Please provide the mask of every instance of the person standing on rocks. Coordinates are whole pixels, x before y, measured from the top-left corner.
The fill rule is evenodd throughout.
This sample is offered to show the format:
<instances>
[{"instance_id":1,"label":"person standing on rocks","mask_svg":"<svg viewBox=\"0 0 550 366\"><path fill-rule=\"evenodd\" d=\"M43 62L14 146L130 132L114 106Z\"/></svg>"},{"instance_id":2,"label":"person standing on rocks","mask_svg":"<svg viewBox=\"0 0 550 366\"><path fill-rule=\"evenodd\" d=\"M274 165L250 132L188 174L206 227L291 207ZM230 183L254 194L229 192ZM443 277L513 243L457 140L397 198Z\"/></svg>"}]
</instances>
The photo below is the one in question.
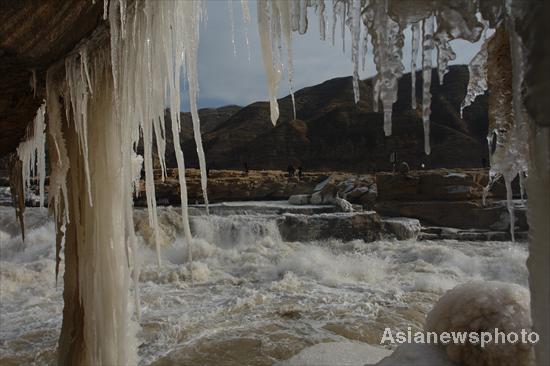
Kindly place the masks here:
<instances>
[{"instance_id":1,"label":"person standing on rocks","mask_svg":"<svg viewBox=\"0 0 550 366\"><path fill-rule=\"evenodd\" d=\"M295 172L295 170L294 166L290 163L287 168L288 176L289 177L293 177Z\"/></svg>"}]
</instances>

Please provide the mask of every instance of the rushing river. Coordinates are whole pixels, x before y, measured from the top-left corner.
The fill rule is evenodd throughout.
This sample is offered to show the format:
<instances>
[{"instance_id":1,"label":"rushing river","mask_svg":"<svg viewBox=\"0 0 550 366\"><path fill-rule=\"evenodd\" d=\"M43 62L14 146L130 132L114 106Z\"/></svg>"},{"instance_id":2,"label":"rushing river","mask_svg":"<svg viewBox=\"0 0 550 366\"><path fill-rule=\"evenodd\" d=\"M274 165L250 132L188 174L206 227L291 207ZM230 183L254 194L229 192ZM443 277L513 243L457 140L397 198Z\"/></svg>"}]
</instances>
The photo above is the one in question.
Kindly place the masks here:
<instances>
[{"instance_id":1,"label":"rushing river","mask_svg":"<svg viewBox=\"0 0 550 366\"><path fill-rule=\"evenodd\" d=\"M527 286L527 246L523 243L498 242L416 241L380 241L368 243L359 240L347 242L332 240L309 242L283 242L273 216L255 213L192 217L195 239L193 246L193 286L189 276L186 247L180 234L176 209L164 208L159 215L163 233L163 265L158 269L153 246L141 237L138 256L141 266L140 283L141 329L138 334L141 365L269 365L287 359L308 346L322 342L349 340L378 344L384 328L422 328L426 314L444 292L458 284L474 280L498 280ZM0 206L0 365L54 365L56 344L62 320L62 267L57 286L55 280L55 243L53 223L42 209L31 208L26 212L27 240L22 243L13 209ZM137 231L147 238L147 229Z\"/></svg>"}]
</instances>

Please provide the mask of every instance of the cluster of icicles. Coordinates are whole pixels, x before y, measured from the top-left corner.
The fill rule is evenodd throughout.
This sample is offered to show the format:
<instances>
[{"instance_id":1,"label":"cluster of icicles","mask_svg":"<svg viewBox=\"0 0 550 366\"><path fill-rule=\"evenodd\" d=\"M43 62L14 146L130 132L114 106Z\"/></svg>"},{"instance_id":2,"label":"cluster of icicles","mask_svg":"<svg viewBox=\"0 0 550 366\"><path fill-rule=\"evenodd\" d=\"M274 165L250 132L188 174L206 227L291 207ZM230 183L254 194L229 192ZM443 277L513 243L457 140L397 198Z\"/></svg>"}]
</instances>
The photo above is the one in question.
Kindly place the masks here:
<instances>
[{"instance_id":1,"label":"cluster of icicles","mask_svg":"<svg viewBox=\"0 0 550 366\"><path fill-rule=\"evenodd\" d=\"M34 166L37 161L42 203L45 173L44 143L46 126L51 165L49 203L63 232L70 221L71 199L67 184L69 165L81 171L83 175L72 180L81 182L80 210L101 223L106 209L118 225L110 231L96 223L78 239L90 246L83 249L82 268L80 281L82 302L93 315L86 326L87 364L122 364L135 362L135 341L132 336L118 334L131 323L123 293L129 293L128 277L132 273L136 282L139 271L134 261L135 250L132 212L132 191L136 190L143 165L150 224L158 239L158 228L153 169L153 148L156 144L162 179L166 176L164 106L170 107L172 133L181 189L181 212L186 242L190 248L192 236L189 226L184 158L179 140L180 122L181 78L186 77L195 138L200 165L204 200L207 208L205 157L202 146L197 105L198 88L197 59L200 21L205 17L205 3L201 1L104 0L104 15L110 25L110 46L98 45L93 38L78 46L65 60L63 67L64 79L59 80L54 67L48 71L46 81L47 97L36 117L32 137L17 149L23 164L24 182L36 173ZM344 38L346 27L350 28L355 102L359 100L359 63L364 67L369 39L372 46L377 73L372 91L375 111L381 102L386 136L391 134L392 105L397 99L397 83L403 72L402 53L405 29L410 26L412 33L411 69L415 72L420 49L422 57L422 94L421 111L425 133L425 153L430 154L429 133L432 66L432 53L437 49L437 67L440 84L447 70L448 62L456 58L449 41L459 38L474 42L479 40L488 26L476 17L476 6L474 1L448 1L332 0L257 0L257 15L262 57L268 83L272 122L276 123L279 115L276 97L283 70L283 43L286 48L286 68L292 93L292 32L306 33L308 24L308 8L314 7L318 19L321 39L326 39L327 17L331 15L332 42L339 23ZM486 46L470 65L471 78L463 108L486 90ZM500 161L492 161L502 171L526 172L526 164L514 165L522 153L505 155ZM106 294L105 283L88 278L95 273L108 273L122 279L121 286ZM412 72L411 106L417 109L416 74ZM75 132L74 138L65 135L61 97L64 101L65 120ZM241 0L244 20L250 21L248 0ZM143 157L136 154L139 140L143 141ZM136 303L138 299L138 286L134 283ZM160 264L160 253L157 239L157 256ZM118 350L113 353L105 353L105 349ZM96 320L106 315L105 322ZM139 303L135 311L139 318Z\"/></svg>"}]
</instances>

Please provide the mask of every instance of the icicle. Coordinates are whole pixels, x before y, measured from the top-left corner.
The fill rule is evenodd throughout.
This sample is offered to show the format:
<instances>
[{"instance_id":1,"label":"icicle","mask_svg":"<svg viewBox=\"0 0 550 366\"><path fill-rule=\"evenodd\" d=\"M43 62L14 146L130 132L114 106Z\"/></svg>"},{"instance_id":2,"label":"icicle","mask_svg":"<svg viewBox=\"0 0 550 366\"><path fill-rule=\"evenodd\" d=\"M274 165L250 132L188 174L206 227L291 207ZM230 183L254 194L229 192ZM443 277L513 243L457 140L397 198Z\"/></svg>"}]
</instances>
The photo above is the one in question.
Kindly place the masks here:
<instances>
[{"instance_id":1,"label":"icicle","mask_svg":"<svg viewBox=\"0 0 550 366\"><path fill-rule=\"evenodd\" d=\"M189 92L189 97L190 107L193 125L193 129L200 169L201 179L201 184L204 202L207 214L209 211L207 189L207 180L206 161L203 148L197 102L198 94L198 76L197 63L199 26L197 17L190 17L184 25L187 37L185 51ZM199 14L200 2L190 4L193 8L187 10L194 14Z\"/></svg>"},{"instance_id":2,"label":"icicle","mask_svg":"<svg viewBox=\"0 0 550 366\"><path fill-rule=\"evenodd\" d=\"M270 102L270 110L271 120L274 126L279 118L279 111L277 103L277 89L281 74L279 69L276 69L273 63L273 55L271 47L270 23L269 22L269 3L265 0L259 0L257 5L258 19L258 24L264 69L267 78ZM292 19L295 19L294 13Z\"/></svg>"},{"instance_id":3,"label":"icicle","mask_svg":"<svg viewBox=\"0 0 550 366\"><path fill-rule=\"evenodd\" d=\"M22 180L24 187L29 191L32 179L38 175L39 179L39 201L40 207L44 207L44 183L46 175L45 168L45 120L46 104L44 103L39 108L32 124L32 130L27 130L27 139L19 144L17 148L17 153L22 163Z\"/></svg>"},{"instance_id":4,"label":"icicle","mask_svg":"<svg viewBox=\"0 0 550 366\"><path fill-rule=\"evenodd\" d=\"M250 24L251 20L249 8L248 0L241 0L241 4L243 15L244 20L246 24Z\"/></svg>"},{"instance_id":5,"label":"icicle","mask_svg":"<svg viewBox=\"0 0 550 366\"><path fill-rule=\"evenodd\" d=\"M382 102L384 115L384 131L386 136L390 136L392 127L392 109L393 105L397 100L397 94L398 80L401 76L404 68L402 62L402 51L404 38L402 30L399 24L389 17L387 13L388 8L388 4L387 0L384 0L372 3L367 6L364 20L371 34L371 38L373 45L374 60L377 71L377 75L375 81L373 96L374 97L373 106L374 111L378 111L378 104L379 100Z\"/></svg>"},{"instance_id":6,"label":"icicle","mask_svg":"<svg viewBox=\"0 0 550 366\"><path fill-rule=\"evenodd\" d=\"M352 4L351 13L352 52L353 74L353 85L354 97L355 103L358 103L360 97L359 82L359 47L361 36L361 0L353 0Z\"/></svg>"},{"instance_id":7,"label":"icicle","mask_svg":"<svg viewBox=\"0 0 550 366\"><path fill-rule=\"evenodd\" d=\"M341 28L342 48L342 52L345 53L345 32L347 3L343 1L340 3L339 12L341 23Z\"/></svg>"},{"instance_id":8,"label":"icicle","mask_svg":"<svg viewBox=\"0 0 550 366\"><path fill-rule=\"evenodd\" d=\"M120 33L119 30L119 19L120 15L119 10L116 4L116 1L112 0L110 3L109 16L110 33L111 53L111 58L112 68L111 68L113 79L115 99L115 106L121 105L118 99L118 80L119 60L118 58L120 53L119 48Z\"/></svg>"},{"instance_id":9,"label":"icicle","mask_svg":"<svg viewBox=\"0 0 550 366\"><path fill-rule=\"evenodd\" d=\"M293 61L292 38L292 31L290 21L291 17L290 12L291 11L289 2L285 1L281 1L279 2L274 2L271 4L274 8L277 5L280 16L280 26L283 36L287 52L287 73L292 104L293 110L293 116L296 120L296 109L294 93L293 78Z\"/></svg>"},{"instance_id":10,"label":"icicle","mask_svg":"<svg viewBox=\"0 0 550 366\"><path fill-rule=\"evenodd\" d=\"M184 236L188 246L188 259L191 282L193 282L192 261L193 261L192 250L192 237L190 229L188 214L188 201L187 188L185 174L185 165L183 153L182 153L179 135L180 125L180 120L179 113L172 113L172 129L174 148L178 169L178 176L180 184L181 213L184 232ZM172 100L172 105L179 103L179 100Z\"/></svg>"},{"instance_id":11,"label":"icicle","mask_svg":"<svg viewBox=\"0 0 550 366\"><path fill-rule=\"evenodd\" d=\"M444 76L448 71L448 65L449 61L455 60L456 56L449 42L451 37L445 32L438 32L434 38L435 44L437 48L437 64L439 80L439 84L443 86Z\"/></svg>"},{"instance_id":12,"label":"icicle","mask_svg":"<svg viewBox=\"0 0 550 366\"><path fill-rule=\"evenodd\" d=\"M73 110L75 128L79 137L79 143L83 156L88 157L88 143L87 139L88 119L88 107L90 92L92 88L88 69L87 50L85 46L80 49L78 54L68 58L65 60L67 92L66 115L69 116L69 107ZM90 175L88 163L88 159L84 158L84 166L86 174L86 183L89 203L92 205L92 197L90 188Z\"/></svg>"},{"instance_id":13,"label":"icicle","mask_svg":"<svg viewBox=\"0 0 550 366\"><path fill-rule=\"evenodd\" d=\"M488 88L487 81L487 59L488 55L487 50L487 43L484 43L479 51L470 62L468 66L469 74L469 80L466 95L460 107L460 113L462 119L463 117L463 110L472 104L479 95L483 95Z\"/></svg>"},{"instance_id":14,"label":"icicle","mask_svg":"<svg viewBox=\"0 0 550 366\"><path fill-rule=\"evenodd\" d=\"M120 18L120 24L121 38L125 38L125 34L126 16L126 0L119 0Z\"/></svg>"},{"instance_id":15,"label":"icicle","mask_svg":"<svg viewBox=\"0 0 550 366\"><path fill-rule=\"evenodd\" d=\"M241 0L241 4L244 22L245 24L244 29L245 39L248 55L248 59L249 65L251 62L251 55L249 42L248 29L248 25L250 24L251 20L248 2L248 0Z\"/></svg>"},{"instance_id":16,"label":"icicle","mask_svg":"<svg viewBox=\"0 0 550 366\"><path fill-rule=\"evenodd\" d=\"M515 242L515 221L514 208L513 199L512 180L506 175L504 175L505 184L506 190L506 194L507 208L509 215L510 223L510 227L511 241Z\"/></svg>"},{"instance_id":17,"label":"icicle","mask_svg":"<svg viewBox=\"0 0 550 366\"><path fill-rule=\"evenodd\" d=\"M412 40L411 67L411 108L415 111L417 107L416 98L416 73L418 53L420 37L420 24L418 22L411 24Z\"/></svg>"},{"instance_id":18,"label":"icicle","mask_svg":"<svg viewBox=\"0 0 550 366\"><path fill-rule=\"evenodd\" d=\"M144 123L142 127L143 131L144 158L145 178L146 196L149 220L149 226L153 229L155 240L155 246L158 266L161 266L160 243L156 199L155 195L154 178L152 156L153 131L151 123Z\"/></svg>"},{"instance_id":19,"label":"icicle","mask_svg":"<svg viewBox=\"0 0 550 366\"><path fill-rule=\"evenodd\" d=\"M300 8L299 29L299 33L304 35L307 31L308 22L307 17L307 1L309 0L300 0Z\"/></svg>"},{"instance_id":20,"label":"icicle","mask_svg":"<svg viewBox=\"0 0 550 366\"><path fill-rule=\"evenodd\" d=\"M34 136L36 147L37 161L37 165L39 180L39 201L40 207L44 207L44 202L45 182L46 174L45 151L45 143L46 145L45 136L45 117L46 107L45 102L40 107L35 120L35 138Z\"/></svg>"},{"instance_id":21,"label":"icicle","mask_svg":"<svg viewBox=\"0 0 550 366\"><path fill-rule=\"evenodd\" d=\"M424 146L425 154L429 155L431 151L430 142L430 125L431 103L431 94L430 90L431 86L432 68L432 51L434 46L433 42L434 22L433 16L430 16L423 21L423 57L422 61L423 71L422 73L423 77L423 88L422 111L422 115L424 131Z\"/></svg>"},{"instance_id":22,"label":"icicle","mask_svg":"<svg viewBox=\"0 0 550 366\"><path fill-rule=\"evenodd\" d=\"M292 0L290 1L291 9L291 23L292 31L299 31L300 27L301 11L301 0Z\"/></svg>"},{"instance_id":23,"label":"icicle","mask_svg":"<svg viewBox=\"0 0 550 366\"><path fill-rule=\"evenodd\" d=\"M338 7L340 6L340 2L339 4L338 0L333 0L332 19L332 23L331 36L332 46L336 45L335 44L335 39L336 29L337 19Z\"/></svg>"},{"instance_id":24,"label":"icicle","mask_svg":"<svg viewBox=\"0 0 550 366\"><path fill-rule=\"evenodd\" d=\"M234 56L236 56L237 55L235 37L235 26L234 21L233 4L233 0L227 0L227 3L229 15L230 28L231 34L231 44L232 42Z\"/></svg>"},{"instance_id":25,"label":"icicle","mask_svg":"<svg viewBox=\"0 0 550 366\"><path fill-rule=\"evenodd\" d=\"M68 193L66 179L69 168L69 160L61 126L62 126L61 107L59 100L61 87L54 82L54 77L52 71L48 70L46 77L46 108L48 112L48 122L47 126L49 142L50 168L48 199L48 207L54 214L56 221L62 221L61 217L64 213L64 222L69 224L68 197Z\"/></svg>"},{"instance_id":26,"label":"icicle","mask_svg":"<svg viewBox=\"0 0 550 366\"><path fill-rule=\"evenodd\" d=\"M108 8L109 0L104 0L103 14L103 18L105 21L108 17Z\"/></svg>"},{"instance_id":27,"label":"icicle","mask_svg":"<svg viewBox=\"0 0 550 366\"><path fill-rule=\"evenodd\" d=\"M365 71L366 62L368 50L368 32L365 28L364 34L363 32L362 53L362 71Z\"/></svg>"},{"instance_id":28,"label":"icicle","mask_svg":"<svg viewBox=\"0 0 550 366\"><path fill-rule=\"evenodd\" d=\"M326 32L325 27L326 29L325 17L325 13L324 15L325 9L325 0L318 0L317 4L318 8L319 27L320 37L320 38L323 42L326 38Z\"/></svg>"}]
</instances>

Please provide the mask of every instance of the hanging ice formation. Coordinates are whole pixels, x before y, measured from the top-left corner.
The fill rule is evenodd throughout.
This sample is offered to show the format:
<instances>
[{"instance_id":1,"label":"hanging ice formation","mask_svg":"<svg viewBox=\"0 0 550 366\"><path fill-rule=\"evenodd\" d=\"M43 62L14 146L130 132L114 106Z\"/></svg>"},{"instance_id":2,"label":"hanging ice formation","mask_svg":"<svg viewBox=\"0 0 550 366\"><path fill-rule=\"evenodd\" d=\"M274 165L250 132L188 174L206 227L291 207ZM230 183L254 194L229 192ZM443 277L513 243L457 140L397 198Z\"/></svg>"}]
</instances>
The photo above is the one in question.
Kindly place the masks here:
<instances>
[{"instance_id":1,"label":"hanging ice formation","mask_svg":"<svg viewBox=\"0 0 550 366\"><path fill-rule=\"evenodd\" d=\"M44 102L38 110L33 122L31 125L33 129L28 131L26 140L20 143L17 149L17 153L22 163L22 181L26 190L30 192L31 182L38 175L39 183L39 203L40 207L44 207L44 184L46 176L45 151L45 118L46 106Z\"/></svg>"},{"instance_id":2,"label":"hanging ice formation","mask_svg":"<svg viewBox=\"0 0 550 366\"><path fill-rule=\"evenodd\" d=\"M188 218L184 159L179 140L180 126L180 77L186 75L195 137L200 164L204 199L207 206L205 157L202 148L197 102L198 91L197 62L199 24L202 14L202 1L169 2L135 1L128 8L125 0L105 2L105 17L109 19L110 41L105 42L105 32L100 28L61 62L47 71L45 104L39 109L29 138L19 146L18 152L23 164L23 179L28 187L31 178L38 174L40 181L40 200L42 205L45 172L44 149L46 136L48 140L50 163L49 207L54 213L57 230L56 257L59 262L62 243L65 242L65 314L59 345L59 364L137 364L135 333L136 328L128 302L130 280L133 275L136 314L139 318L139 306L137 280L139 272L135 259L136 242L132 214L132 192L137 190L137 182L143 163L146 179L146 191L151 228L158 234L153 169L153 140L156 144L162 179L165 175L164 151L166 134L164 116L166 104L170 107L174 145L181 187L182 219L191 268L191 234ZM143 138L144 157L135 154L139 139ZM45 133L45 110L48 116L47 137ZM243 12L247 13L248 3L243 0ZM75 332L82 335L75 338Z\"/></svg>"},{"instance_id":3,"label":"hanging ice formation","mask_svg":"<svg viewBox=\"0 0 550 366\"><path fill-rule=\"evenodd\" d=\"M487 42L485 42L479 51L470 62L468 66L469 74L469 81L466 95L460 107L460 111L461 119L463 116L463 110L472 104L479 95L483 95L487 89L487 59L488 55L487 48Z\"/></svg>"},{"instance_id":4,"label":"hanging ice formation","mask_svg":"<svg viewBox=\"0 0 550 366\"><path fill-rule=\"evenodd\" d=\"M351 55L353 66L353 84L354 98L357 103L360 97L359 78L359 63L361 59L364 67L368 35L371 39L377 74L374 79L373 94L373 109L376 113L381 101L384 117L384 131L387 136L391 135L392 108L397 99L398 80L402 75L404 68L402 61L402 50L404 42L404 30L411 25L413 37L413 47L411 67L415 70L420 38L420 27L424 24L422 35L423 85L422 117L425 134L425 151L428 155L431 150L429 139L431 92L431 74L433 50L437 49L437 67L440 84L448 69L448 63L456 58L449 42L459 38L474 42L478 41L484 26L476 17L476 3L468 0L454 0L447 2L418 1L412 2L398 2L390 0L332 0L332 7L327 7L327 0L308 1L302 0L259 0L258 5L258 24L262 53L262 59L267 80L270 102L271 120L274 125L279 117L277 102L277 92L282 73L281 38L290 39L286 25L290 22L290 30L302 34L307 31L307 6L314 6L318 17L320 38L325 40L326 26L325 20L327 8L331 8L332 30L332 41L334 45L337 25L341 25L342 46L345 53L345 27L349 27L351 35ZM289 42L284 42L287 49L289 77L292 92L292 50ZM411 97L412 108L416 108L415 74L412 78L413 89Z\"/></svg>"}]
</instances>

